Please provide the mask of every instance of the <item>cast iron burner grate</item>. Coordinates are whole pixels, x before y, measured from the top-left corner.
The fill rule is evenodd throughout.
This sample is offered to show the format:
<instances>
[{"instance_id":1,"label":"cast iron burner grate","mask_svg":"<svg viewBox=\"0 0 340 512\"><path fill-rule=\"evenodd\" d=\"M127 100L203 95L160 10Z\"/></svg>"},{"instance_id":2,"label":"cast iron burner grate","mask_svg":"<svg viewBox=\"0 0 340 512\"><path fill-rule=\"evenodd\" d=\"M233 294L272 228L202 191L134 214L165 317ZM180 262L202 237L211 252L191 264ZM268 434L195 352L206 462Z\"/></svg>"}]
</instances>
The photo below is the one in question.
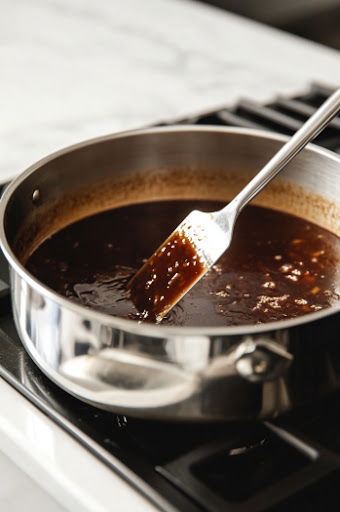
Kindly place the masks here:
<instances>
[{"instance_id":1,"label":"cast iron burner grate","mask_svg":"<svg viewBox=\"0 0 340 512\"><path fill-rule=\"evenodd\" d=\"M265 105L261 105L249 100L243 100L234 106L216 111L203 114L203 115L178 120L178 124L204 124L234 126L274 131L280 133L291 135L301 127L303 123L308 119L333 91L331 88L319 85L313 85L308 93L303 95L292 98L278 98L272 103ZM320 135L316 138L314 142L330 150L340 153L340 116L337 116ZM158 125L165 126L173 123L165 122Z\"/></svg>"},{"instance_id":2,"label":"cast iron burner grate","mask_svg":"<svg viewBox=\"0 0 340 512\"><path fill-rule=\"evenodd\" d=\"M293 413L278 418L275 422L214 425L181 425L139 420L115 415L95 408L81 402L64 392L47 379L33 363L23 348L16 332L10 307L8 269L5 259L0 256L0 375L112 469L120 474L162 510L188 512L258 512L262 511L283 512L294 510L337 510L340 496L340 391ZM266 129L292 134L301 124L332 91L324 87L314 85L307 94L290 99L280 99L263 107L245 100L233 107L178 121L182 123L229 125ZM340 152L340 119L338 116L316 141L328 149ZM340 373L340 351L333 354L334 362Z\"/></svg>"}]
</instances>

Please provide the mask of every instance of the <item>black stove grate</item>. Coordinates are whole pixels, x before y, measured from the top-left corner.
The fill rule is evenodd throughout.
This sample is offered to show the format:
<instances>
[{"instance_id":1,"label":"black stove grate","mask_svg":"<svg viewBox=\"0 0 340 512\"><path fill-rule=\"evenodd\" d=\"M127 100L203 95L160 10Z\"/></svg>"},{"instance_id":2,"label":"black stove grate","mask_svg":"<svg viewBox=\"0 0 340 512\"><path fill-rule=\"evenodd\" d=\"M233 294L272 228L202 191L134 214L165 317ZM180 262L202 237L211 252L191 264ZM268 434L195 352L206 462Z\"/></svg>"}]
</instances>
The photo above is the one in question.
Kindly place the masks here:
<instances>
[{"instance_id":1,"label":"black stove grate","mask_svg":"<svg viewBox=\"0 0 340 512\"><path fill-rule=\"evenodd\" d=\"M265 105L259 104L247 99L241 101L234 106L216 111L203 114L203 115L179 120L179 124L207 124L233 126L273 131L290 135L299 129L302 125L330 95L334 91L330 88L314 84L308 93L291 98L278 97L274 102ZM337 116L319 136L315 140L315 142L330 150L340 153L340 116ZM165 125L173 123L164 122L159 125Z\"/></svg>"},{"instance_id":2,"label":"black stove grate","mask_svg":"<svg viewBox=\"0 0 340 512\"><path fill-rule=\"evenodd\" d=\"M95 408L81 402L64 392L47 379L33 363L23 348L16 332L11 312L7 263L1 254L0 259L0 375L105 463L143 493L162 510L188 512L258 512L262 511L283 512L294 510L337 510L340 496L340 393L336 393L316 403L267 423L235 423L211 425L181 425L139 420L115 415ZM184 123L230 125L273 130L289 134L293 133L332 91L322 86L313 86L307 94L290 99L281 98L269 105L261 106L244 100L234 107L178 121ZM340 117L316 140L324 147L340 152Z\"/></svg>"}]
</instances>

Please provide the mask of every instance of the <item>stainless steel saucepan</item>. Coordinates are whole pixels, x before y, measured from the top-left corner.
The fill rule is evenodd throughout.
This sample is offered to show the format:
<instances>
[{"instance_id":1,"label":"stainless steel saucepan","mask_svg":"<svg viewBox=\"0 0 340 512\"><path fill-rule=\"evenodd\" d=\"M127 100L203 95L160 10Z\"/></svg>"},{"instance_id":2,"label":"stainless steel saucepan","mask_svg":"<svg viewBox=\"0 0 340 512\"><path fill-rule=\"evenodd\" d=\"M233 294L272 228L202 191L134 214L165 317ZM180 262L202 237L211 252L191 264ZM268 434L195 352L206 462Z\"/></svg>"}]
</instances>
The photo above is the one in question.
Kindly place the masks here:
<instances>
[{"instance_id":1,"label":"stainless steel saucepan","mask_svg":"<svg viewBox=\"0 0 340 512\"><path fill-rule=\"evenodd\" d=\"M293 319L252 326L195 328L142 324L100 313L74 303L51 290L28 273L24 266L27 257L41 241L62 227L87 215L117 206L156 199L185 198L227 200L232 198L278 149L286 141L285 137L252 130L206 126L187 126L144 130L98 138L65 149L37 163L20 176L5 190L0 205L0 242L10 266L13 308L16 325L24 345L35 362L50 379L75 396L96 406L132 416L179 421L218 421L269 417L300 405L340 386L340 305ZM340 157L311 145L300 154L254 202L303 217L340 235Z\"/></svg>"}]
</instances>

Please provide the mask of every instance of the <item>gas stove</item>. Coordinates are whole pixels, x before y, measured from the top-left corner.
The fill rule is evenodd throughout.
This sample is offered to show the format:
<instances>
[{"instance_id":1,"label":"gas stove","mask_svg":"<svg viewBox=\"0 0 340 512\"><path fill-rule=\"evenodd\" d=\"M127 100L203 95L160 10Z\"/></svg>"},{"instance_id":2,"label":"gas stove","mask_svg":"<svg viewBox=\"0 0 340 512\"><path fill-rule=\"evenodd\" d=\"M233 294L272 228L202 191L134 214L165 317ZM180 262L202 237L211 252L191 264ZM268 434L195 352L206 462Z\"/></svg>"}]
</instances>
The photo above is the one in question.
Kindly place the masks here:
<instances>
[{"instance_id":1,"label":"gas stove","mask_svg":"<svg viewBox=\"0 0 340 512\"><path fill-rule=\"evenodd\" d=\"M268 422L258 423L238 423L203 425L154 422L129 418L97 409L70 396L47 379L30 359L21 344L15 328L11 311L8 270L6 261L1 254L0 270L0 376L34 404L113 471L119 474L161 510L193 512L205 511L246 512L302 510L336 510L340 493L340 392L327 396L308 406ZM243 100L235 106L176 121L177 124L197 124L228 125L271 130L287 134L293 134L331 92L327 87L314 85L306 94L289 99L280 98L264 106ZM338 116L315 142L340 154L340 119ZM168 125L174 122L165 122L158 125ZM340 348L338 358L340 365Z\"/></svg>"}]
</instances>

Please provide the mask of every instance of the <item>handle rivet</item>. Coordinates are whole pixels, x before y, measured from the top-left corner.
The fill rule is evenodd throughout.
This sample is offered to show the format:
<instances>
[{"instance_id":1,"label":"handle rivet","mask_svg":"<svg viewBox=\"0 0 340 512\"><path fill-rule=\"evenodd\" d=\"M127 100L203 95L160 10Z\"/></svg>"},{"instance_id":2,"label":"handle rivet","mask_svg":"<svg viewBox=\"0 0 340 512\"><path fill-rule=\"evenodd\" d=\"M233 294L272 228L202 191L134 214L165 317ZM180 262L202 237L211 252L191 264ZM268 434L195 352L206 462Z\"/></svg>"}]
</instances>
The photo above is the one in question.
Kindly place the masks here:
<instances>
[{"instance_id":1,"label":"handle rivet","mask_svg":"<svg viewBox=\"0 0 340 512\"><path fill-rule=\"evenodd\" d=\"M33 191L32 198L33 203L37 203L39 201L40 197L40 190L38 189L36 189Z\"/></svg>"},{"instance_id":2,"label":"handle rivet","mask_svg":"<svg viewBox=\"0 0 340 512\"><path fill-rule=\"evenodd\" d=\"M255 364L254 369L255 373L258 374L262 374L266 372L268 368L268 363L267 361L263 359Z\"/></svg>"}]
</instances>

